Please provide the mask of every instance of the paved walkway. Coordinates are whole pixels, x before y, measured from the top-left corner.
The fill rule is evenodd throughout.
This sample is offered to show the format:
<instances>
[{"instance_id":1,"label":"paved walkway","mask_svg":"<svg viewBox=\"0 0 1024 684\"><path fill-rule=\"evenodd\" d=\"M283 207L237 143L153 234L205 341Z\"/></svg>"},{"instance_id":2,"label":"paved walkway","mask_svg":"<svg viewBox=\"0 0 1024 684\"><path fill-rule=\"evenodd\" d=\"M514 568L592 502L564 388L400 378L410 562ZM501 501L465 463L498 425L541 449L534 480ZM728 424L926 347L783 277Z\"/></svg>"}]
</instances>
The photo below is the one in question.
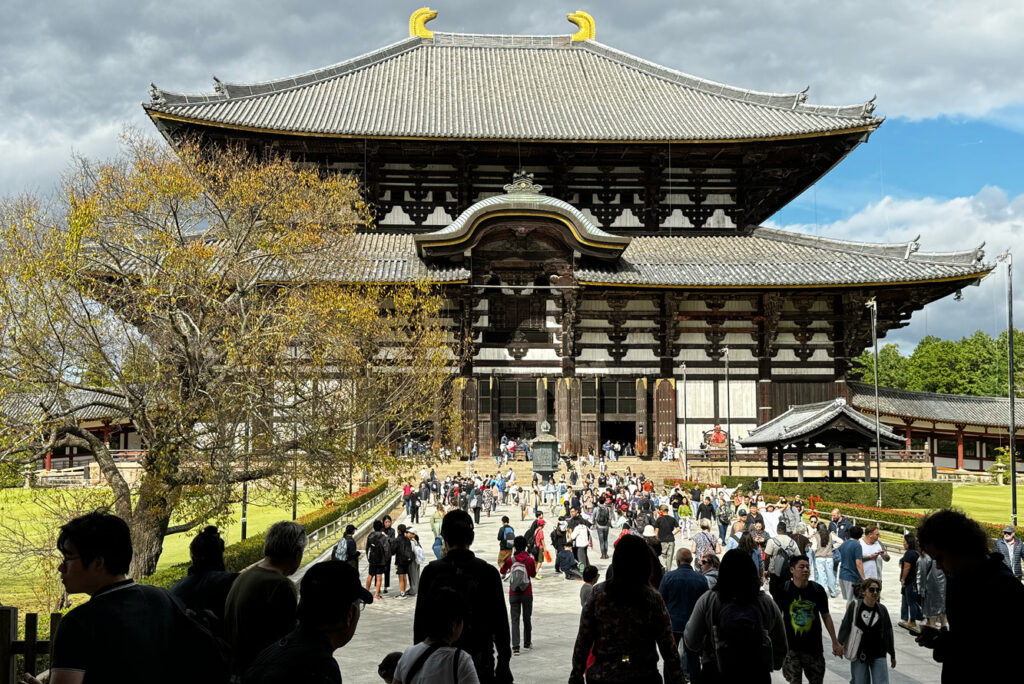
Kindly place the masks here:
<instances>
[{"instance_id":1,"label":"paved walkway","mask_svg":"<svg viewBox=\"0 0 1024 684\"><path fill-rule=\"evenodd\" d=\"M534 582L533 650L513 657L511 665L516 681L527 683L567 682L580 611L579 592L581 582L566 582L546 564L542 570L543 578ZM392 574L392 592L364 609L354 638L349 644L335 653L345 684L377 684L382 681L376 673L377 664L389 651L400 651L412 644L412 628L415 598L397 600L397 578ZM917 646L906 631L896 627L897 669L889 671L892 684L935 683L940 681L940 666L931 659L929 652ZM472 548L478 556L495 563L498 551L497 533L502 515L508 515L517 534L523 533L530 522L519 522L519 507L499 506L498 511L490 517L482 516L480 525L476 526L476 540ZM892 559L885 567L883 579L887 588L882 596L894 623L899 619L899 593L892 588L897 586L897 556L893 555ZM828 671L824 681L828 684L849 682L849 662L832 656L828 647L826 659ZM433 540L428 521L434 507L429 506L417 527L429 561L434 559L429 547ZM837 629L845 607L842 598L831 600L831 610ZM601 571L601 582L611 560L600 560L596 547L590 554L590 559ZM780 672L773 673L773 682L785 683ZM365 577L365 563L361 568L361 576ZM404 516L395 523L404 522Z\"/></svg>"}]
</instances>

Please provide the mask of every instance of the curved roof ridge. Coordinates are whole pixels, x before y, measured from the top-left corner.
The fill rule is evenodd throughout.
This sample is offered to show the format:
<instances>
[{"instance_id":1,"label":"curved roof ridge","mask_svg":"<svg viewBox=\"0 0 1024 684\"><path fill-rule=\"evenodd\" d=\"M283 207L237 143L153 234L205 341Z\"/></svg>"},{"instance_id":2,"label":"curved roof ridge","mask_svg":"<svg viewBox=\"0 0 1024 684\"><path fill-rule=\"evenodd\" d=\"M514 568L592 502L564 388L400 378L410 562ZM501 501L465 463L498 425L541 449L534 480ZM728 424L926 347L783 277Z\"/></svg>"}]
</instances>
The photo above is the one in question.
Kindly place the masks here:
<instances>
[{"instance_id":1,"label":"curved roof ridge","mask_svg":"<svg viewBox=\"0 0 1024 684\"><path fill-rule=\"evenodd\" d=\"M856 254L870 254L907 261L924 262L942 264L970 264L981 262L984 256L983 244L975 248L958 252L918 252L918 243L916 239L905 242L885 243L876 243L808 235L770 227L758 226L752 230L752 236L783 242Z\"/></svg>"},{"instance_id":2,"label":"curved roof ridge","mask_svg":"<svg viewBox=\"0 0 1024 684\"><path fill-rule=\"evenodd\" d=\"M424 43L424 39L417 37L409 37L402 40L361 55L324 67L277 79L246 83L224 82L214 77L216 93L212 94L190 93L182 93L164 90L151 84L152 104L193 104L213 102L262 95L274 92L280 92L309 85L370 66L418 47Z\"/></svg>"},{"instance_id":3,"label":"curved roof ridge","mask_svg":"<svg viewBox=\"0 0 1024 684\"><path fill-rule=\"evenodd\" d=\"M881 118L871 116L874 110L874 95L870 100L859 104L834 106L805 104L810 86L798 93L773 93L742 88L703 78L661 65L593 40L586 40L575 44L596 54L653 76L709 94L749 103L789 110L882 122Z\"/></svg>"}]
</instances>

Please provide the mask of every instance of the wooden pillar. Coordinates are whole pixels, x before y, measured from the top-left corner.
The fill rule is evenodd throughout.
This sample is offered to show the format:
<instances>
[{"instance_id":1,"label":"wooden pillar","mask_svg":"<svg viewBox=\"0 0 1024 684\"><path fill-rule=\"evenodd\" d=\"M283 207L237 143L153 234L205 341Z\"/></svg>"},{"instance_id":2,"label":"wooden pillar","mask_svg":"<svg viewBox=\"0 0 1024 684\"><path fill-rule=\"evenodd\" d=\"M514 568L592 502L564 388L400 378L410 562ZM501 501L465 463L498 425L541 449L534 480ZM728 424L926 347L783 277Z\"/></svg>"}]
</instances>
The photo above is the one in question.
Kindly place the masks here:
<instances>
[{"instance_id":1,"label":"wooden pillar","mask_svg":"<svg viewBox=\"0 0 1024 684\"><path fill-rule=\"evenodd\" d=\"M497 402L494 393L495 382L493 377L484 377L478 379L477 386L478 402L477 429L478 457L493 457L494 436L493 419L497 406Z\"/></svg>"},{"instance_id":2,"label":"wooden pillar","mask_svg":"<svg viewBox=\"0 0 1024 684\"><path fill-rule=\"evenodd\" d=\"M110 434L111 434L109 421L104 421L102 430L103 440L104 446L109 449L110 439Z\"/></svg>"},{"instance_id":3,"label":"wooden pillar","mask_svg":"<svg viewBox=\"0 0 1024 684\"><path fill-rule=\"evenodd\" d=\"M960 424L956 424L957 456L957 469L964 469L964 431L965 425Z\"/></svg>"},{"instance_id":4,"label":"wooden pillar","mask_svg":"<svg viewBox=\"0 0 1024 684\"><path fill-rule=\"evenodd\" d=\"M848 479L847 451L845 448L840 452L841 456L841 467L842 479L844 480Z\"/></svg>"},{"instance_id":5,"label":"wooden pillar","mask_svg":"<svg viewBox=\"0 0 1024 684\"><path fill-rule=\"evenodd\" d=\"M797 447L797 482L804 482L804 448L802 445Z\"/></svg>"},{"instance_id":6,"label":"wooden pillar","mask_svg":"<svg viewBox=\"0 0 1024 684\"><path fill-rule=\"evenodd\" d=\"M636 381L636 406L635 429L635 451L637 455L646 455L650 452L647 447L648 439L648 383L647 378L638 378Z\"/></svg>"},{"instance_id":7,"label":"wooden pillar","mask_svg":"<svg viewBox=\"0 0 1024 684\"><path fill-rule=\"evenodd\" d=\"M660 442L675 443L677 438L676 429L676 387L674 378L660 378L655 381L654 392L654 431L652 448L648 451L652 453Z\"/></svg>"},{"instance_id":8,"label":"wooden pillar","mask_svg":"<svg viewBox=\"0 0 1024 684\"><path fill-rule=\"evenodd\" d=\"M781 481L785 478L784 474L785 466L784 462L785 454L785 448L780 444L778 451L778 466L777 470L776 481Z\"/></svg>"},{"instance_id":9,"label":"wooden pillar","mask_svg":"<svg viewBox=\"0 0 1024 684\"><path fill-rule=\"evenodd\" d=\"M905 448L908 452L912 450L912 427L913 419L904 419L905 431L905 441L906 445Z\"/></svg>"},{"instance_id":10,"label":"wooden pillar","mask_svg":"<svg viewBox=\"0 0 1024 684\"><path fill-rule=\"evenodd\" d=\"M834 452L830 450L828 454L828 473L830 482L835 480L835 473L834 469L835 465L835 456Z\"/></svg>"},{"instance_id":11,"label":"wooden pillar","mask_svg":"<svg viewBox=\"0 0 1024 684\"><path fill-rule=\"evenodd\" d=\"M767 477L768 481L772 481L774 477L774 458L773 447L770 445L767 449L767 463L768 475ZM776 448L782 448L780 446Z\"/></svg>"},{"instance_id":12,"label":"wooden pillar","mask_svg":"<svg viewBox=\"0 0 1024 684\"><path fill-rule=\"evenodd\" d=\"M871 465L872 461L871 454L871 447L867 446L864 450L864 454L865 482L870 482L872 478L871 471Z\"/></svg>"},{"instance_id":13,"label":"wooden pillar","mask_svg":"<svg viewBox=\"0 0 1024 684\"><path fill-rule=\"evenodd\" d=\"M565 454L578 454L581 445L580 412L580 382L577 378L569 377L562 377L557 379L555 397L556 435Z\"/></svg>"},{"instance_id":14,"label":"wooden pillar","mask_svg":"<svg viewBox=\"0 0 1024 684\"><path fill-rule=\"evenodd\" d=\"M46 471L50 471L52 467L52 450L47 450L45 458L45 467Z\"/></svg>"},{"instance_id":15,"label":"wooden pillar","mask_svg":"<svg viewBox=\"0 0 1024 684\"><path fill-rule=\"evenodd\" d=\"M464 454L467 458L471 457L472 445L477 442L478 458L480 455L480 446L478 438L478 409L479 405L478 392L478 381L474 378L460 378L456 382L461 392L462 426L462 434L460 440Z\"/></svg>"}]
</instances>

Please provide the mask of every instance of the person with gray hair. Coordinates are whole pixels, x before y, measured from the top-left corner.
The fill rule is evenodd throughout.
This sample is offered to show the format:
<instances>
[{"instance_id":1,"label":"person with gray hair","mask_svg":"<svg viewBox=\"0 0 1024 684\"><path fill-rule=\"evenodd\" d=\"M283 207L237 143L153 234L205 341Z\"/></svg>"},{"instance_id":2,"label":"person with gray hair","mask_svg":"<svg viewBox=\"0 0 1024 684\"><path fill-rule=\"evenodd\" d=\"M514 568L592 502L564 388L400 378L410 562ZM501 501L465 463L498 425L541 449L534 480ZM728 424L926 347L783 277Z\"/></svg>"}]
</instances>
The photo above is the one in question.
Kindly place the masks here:
<instances>
[{"instance_id":1,"label":"person with gray hair","mask_svg":"<svg viewBox=\"0 0 1024 684\"><path fill-rule=\"evenodd\" d=\"M225 603L224 618L225 636L233 651L232 671L242 674L262 650L291 632L295 626L298 597L295 585L289 578L300 567L307 541L304 527L294 522L282 521L271 526L264 536L264 558L241 574L233 584Z\"/></svg>"}]
</instances>

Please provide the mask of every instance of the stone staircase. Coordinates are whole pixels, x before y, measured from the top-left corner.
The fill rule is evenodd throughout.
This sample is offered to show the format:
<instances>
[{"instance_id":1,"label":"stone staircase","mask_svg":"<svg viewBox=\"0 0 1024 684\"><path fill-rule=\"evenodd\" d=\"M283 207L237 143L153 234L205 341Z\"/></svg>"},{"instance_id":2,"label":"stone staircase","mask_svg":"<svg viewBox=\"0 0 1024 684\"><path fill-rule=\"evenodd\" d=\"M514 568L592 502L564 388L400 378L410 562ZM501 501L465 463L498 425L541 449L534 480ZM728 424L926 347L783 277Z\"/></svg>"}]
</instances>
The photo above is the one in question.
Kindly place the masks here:
<instances>
[{"instance_id":1,"label":"stone staircase","mask_svg":"<svg viewBox=\"0 0 1024 684\"><path fill-rule=\"evenodd\" d=\"M470 473L484 475L496 473L499 469L503 474L510 468L516 473L516 482L529 482L532 477L532 462L514 461L498 466L493 459L481 458L474 462L462 461L453 461L446 463L436 463L425 468L429 471L432 466L439 479L459 473L464 475ZM682 465L680 461L666 462L640 459L636 457L630 457L608 464L606 471L622 474L628 467L633 474L643 473L646 477L659 484L668 478L679 479L683 477ZM588 464L580 467L582 475L592 471L596 477L599 469ZM569 475L563 460L555 475L556 481L561 474ZM419 479L419 467L409 473L409 479Z\"/></svg>"}]
</instances>

